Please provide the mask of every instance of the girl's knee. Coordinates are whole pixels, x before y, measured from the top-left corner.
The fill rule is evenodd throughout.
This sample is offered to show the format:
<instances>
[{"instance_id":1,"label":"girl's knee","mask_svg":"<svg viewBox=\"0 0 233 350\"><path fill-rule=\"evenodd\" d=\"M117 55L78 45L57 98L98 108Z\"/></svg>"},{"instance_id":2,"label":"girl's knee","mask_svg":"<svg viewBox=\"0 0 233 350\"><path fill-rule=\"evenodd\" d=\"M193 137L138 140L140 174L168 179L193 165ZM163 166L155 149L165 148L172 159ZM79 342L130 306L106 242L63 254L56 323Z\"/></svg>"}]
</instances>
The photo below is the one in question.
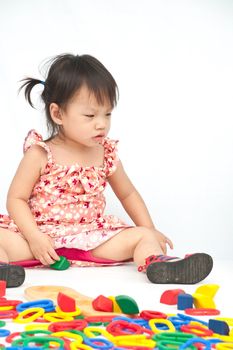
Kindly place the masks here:
<instances>
[{"instance_id":1,"label":"girl's knee","mask_svg":"<svg viewBox=\"0 0 233 350\"><path fill-rule=\"evenodd\" d=\"M139 236L139 239L154 239L155 235L154 230L146 227L140 226L139 226L134 229L136 229Z\"/></svg>"}]
</instances>

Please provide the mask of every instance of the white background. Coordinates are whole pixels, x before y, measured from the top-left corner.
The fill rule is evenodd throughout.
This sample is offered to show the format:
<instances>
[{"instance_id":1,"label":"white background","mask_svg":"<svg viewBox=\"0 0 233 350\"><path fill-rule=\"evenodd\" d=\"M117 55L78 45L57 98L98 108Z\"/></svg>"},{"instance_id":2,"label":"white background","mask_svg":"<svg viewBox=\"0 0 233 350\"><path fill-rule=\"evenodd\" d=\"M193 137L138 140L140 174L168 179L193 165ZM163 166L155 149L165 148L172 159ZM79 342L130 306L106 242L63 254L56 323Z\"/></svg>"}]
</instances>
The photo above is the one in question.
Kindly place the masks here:
<instances>
[{"instance_id":1,"label":"white background","mask_svg":"<svg viewBox=\"0 0 233 350\"><path fill-rule=\"evenodd\" d=\"M175 254L182 254L198 251L210 252L215 258L232 258L233 248L233 135L233 1L229 0L141 0L39 0L0 0L0 94L1 98L0 131L1 162L0 181L0 212L4 214L7 190L22 155L23 140L29 130L34 128L46 135L43 111L39 101L39 94L44 86L36 88L33 98L38 110L33 110L25 101L22 94L18 95L19 80L28 75L43 79L38 69L43 60L60 53L91 54L100 60L115 77L120 89L120 100L113 117L112 129L109 136L120 140L119 148L121 158L129 175L143 197L158 228L175 242ZM108 211L130 221L110 190L107 190Z\"/></svg>"}]
</instances>

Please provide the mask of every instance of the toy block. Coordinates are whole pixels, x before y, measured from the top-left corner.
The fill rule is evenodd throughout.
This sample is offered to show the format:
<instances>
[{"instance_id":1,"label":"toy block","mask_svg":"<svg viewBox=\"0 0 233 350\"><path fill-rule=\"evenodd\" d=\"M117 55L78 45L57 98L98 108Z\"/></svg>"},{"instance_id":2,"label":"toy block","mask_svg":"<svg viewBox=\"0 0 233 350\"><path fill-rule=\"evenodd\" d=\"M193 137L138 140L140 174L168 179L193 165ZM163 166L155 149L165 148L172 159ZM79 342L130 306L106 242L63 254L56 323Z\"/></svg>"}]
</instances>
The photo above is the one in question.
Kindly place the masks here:
<instances>
[{"instance_id":1,"label":"toy block","mask_svg":"<svg viewBox=\"0 0 233 350\"><path fill-rule=\"evenodd\" d=\"M63 293L59 292L57 298L57 303L61 310L61 311L66 312L72 312L76 311L76 304L75 299Z\"/></svg>"},{"instance_id":2,"label":"toy block","mask_svg":"<svg viewBox=\"0 0 233 350\"><path fill-rule=\"evenodd\" d=\"M170 290L167 290L163 292L160 298L160 303L161 303L169 305L176 305L177 303L178 295L183 294L185 294L185 291L181 289L174 289Z\"/></svg>"},{"instance_id":3,"label":"toy block","mask_svg":"<svg viewBox=\"0 0 233 350\"><path fill-rule=\"evenodd\" d=\"M50 268L57 270L65 270L69 268L70 267L70 263L64 256L60 256L60 260L50 265Z\"/></svg>"},{"instance_id":4,"label":"toy block","mask_svg":"<svg viewBox=\"0 0 233 350\"><path fill-rule=\"evenodd\" d=\"M6 280L0 280L0 297L4 297L6 292Z\"/></svg>"},{"instance_id":5,"label":"toy block","mask_svg":"<svg viewBox=\"0 0 233 350\"><path fill-rule=\"evenodd\" d=\"M219 288L219 285L211 284L208 285L203 285L199 287L198 287L193 295L194 300L194 304L196 308L217 308L213 299Z\"/></svg>"},{"instance_id":6,"label":"toy block","mask_svg":"<svg viewBox=\"0 0 233 350\"><path fill-rule=\"evenodd\" d=\"M210 297L202 294L196 293L194 293L193 296L193 302L195 306L195 308L209 308L216 309L216 306L214 300Z\"/></svg>"},{"instance_id":7,"label":"toy block","mask_svg":"<svg viewBox=\"0 0 233 350\"><path fill-rule=\"evenodd\" d=\"M214 332L215 333L222 335L229 335L229 331L230 331L228 324L224 321L217 320L213 319L210 319L208 324L208 328Z\"/></svg>"},{"instance_id":8,"label":"toy block","mask_svg":"<svg viewBox=\"0 0 233 350\"><path fill-rule=\"evenodd\" d=\"M113 301L108 298L102 295L100 295L92 301L92 305L95 310L97 311L112 312L113 310Z\"/></svg>"},{"instance_id":9,"label":"toy block","mask_svg":"<svg viewBox=\"0 0 233 350\"><path fill-rule=\"evenodd\" d=\"M178 295L178 297L177 306L178 310L183 310L193 308L193 299L192 295L188 294L182 294Z\"/></svg>"},{"instance_id":10,"label":"toy block","mask_svg":"<svg viewBox=\"0 0 233 350\"><path fill-rule=\"evenodd\" d=\"M209 298L214 298L214 297L217 292L219 288L219 285L211 284L207 284L209 285L204 285L200 286L196 289L195 294L198 293L196 294L201 294L207 296L211 297Z\"/></svg>"},{"instance_id":11,"label":"toy block","mask_svg":"<svg viewBox=\"0 0 233 350\"><path fill-rule=\"evenodd\" d=\"M122 313L122 311L116 301L114 296L110 296L108 297L111 301L112 299L113 305L113 312L118 313Z\"/></svg>"},{"instance_id":12,"label":"toy block","mask_svg":"<svg viewBox=\"0 0 233 350\"><path fill-rule=\"evenodd\" d=\"M137 304L135 300L132 298L128 296L124 295L119 295L115 297L115 299L118 305L122 311L123 313L128 314L137 314L139 313L139 309Z\"/></svg>"}]
</instances>

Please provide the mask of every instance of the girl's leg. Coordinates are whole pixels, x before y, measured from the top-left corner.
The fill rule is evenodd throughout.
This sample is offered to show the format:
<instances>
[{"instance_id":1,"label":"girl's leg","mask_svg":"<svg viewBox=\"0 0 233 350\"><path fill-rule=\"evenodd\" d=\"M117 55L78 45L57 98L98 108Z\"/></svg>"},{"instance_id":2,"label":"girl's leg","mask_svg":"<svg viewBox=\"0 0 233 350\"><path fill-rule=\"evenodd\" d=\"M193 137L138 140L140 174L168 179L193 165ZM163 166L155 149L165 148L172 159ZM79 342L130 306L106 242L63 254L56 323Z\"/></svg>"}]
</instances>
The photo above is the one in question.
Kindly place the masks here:
<instances>
[{"instance_id":1,"label":"girl's leg","mask_svg":"<svg viewBox=\"0 0 233 350\"><path fill-rule=\"evenodd\" d=\"M28 244L26 240L16 233L6 229L0 228L0 261L3 262L9 263L10 262L24 260L29 260L34 259L34 258Z\"/></svg>"},{"instance_id":2,"label":"girl's leg","mask_svg":"<svg viewBox=\"0 0 233 350\"><path fill-rule=\"evenodd\" d=\"M144 265L146 258L151 255L158 255L163 254L162 250L153 230L143 227L132 227L124 230L96 248L91 251L94 257L102 258L120 261L125 260L132 258L137 266Z\"/></svg>"},{"instance_id":3,"label":"girl's leg","mask_svg":"<svg viewBox=\"0 0 233 350\"><path fill-rule=\"evenodd\" d=\"M143 268L146 261L145 271L149 280L153 283L164 284L195 284L206 278L211 271L213 266L213 260L208 254L202 253L197 253L183 259L173 258L164 256L161 248L153 230L142 227L137 227L128 229L122 231L118 234L92 251L93 256L100 258L105 258L120 261L128 259L133 257L135 264Z\"/></svg>"}]
</instances>

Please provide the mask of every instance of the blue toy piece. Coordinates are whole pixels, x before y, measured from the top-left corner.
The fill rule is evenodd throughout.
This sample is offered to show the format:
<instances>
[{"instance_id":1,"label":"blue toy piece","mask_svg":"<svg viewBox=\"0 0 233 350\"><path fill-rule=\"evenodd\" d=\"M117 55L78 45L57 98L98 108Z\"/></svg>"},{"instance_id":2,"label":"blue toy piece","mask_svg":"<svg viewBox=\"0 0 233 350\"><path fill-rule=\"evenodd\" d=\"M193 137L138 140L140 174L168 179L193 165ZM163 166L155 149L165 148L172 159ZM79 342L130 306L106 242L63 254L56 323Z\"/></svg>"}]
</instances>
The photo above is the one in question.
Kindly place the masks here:
<instances>
[{"instance_id":1,"label":"blue toy piece","mask_svg":"<svg viewBox=\"0 0 233 350\"><path fill-rule=\"evenodd\" d=\"M193 299L192 295L188 294L179 294L178 297L177 302L177 306L178 310L184 310L189 308L193 308Z\"/></svg>"},{"instance_id":2,"label":"blue toy piece","mask_svg":"<svg viewBox=\"0 0 233 350\"><path fill-rule=\"evenodd\" d=\"M21 303L16 306L16 310L19 312L21 312L29 308L39 307L44 308L44 309L46 312L50 312L55 310L55 306L52 300L48 299L40 299L42 300L38 300L22 303Z\"/></svg>"},{"instance_id":3,"label":"blue toy piece","mask_svg":"<svg viewBox=\"0 0 233 350\"><path fill-rule=\"evenodd\" d=\"M205 340L205 339L198 337L194 337L196 338L190 339L185 343L180 345L179 350L183 350L189 348L190 348L190 346L194 343L200 343L205 345L205 350L211 350L211 342L209 340Z\"/></svg>"},{"instance_id":4,"label":"blue toy piece","mask_svg":"<svg viewBox=\"0 0 233 350\"><path fill-rule=\"evenodd\" d=\"M177 313L177 317L182 318L180 319L186 320L198 322L208 327L208 322L202 320L197 318L192 317L188 315Z\"/></svg>"},{"instance_id":5,"label":"blue toy piece","mask_svg":"<svg viewBox=\"0 0 233 350\"><path fill-rule=\"evenodd\" d=\"M215 333L222 335L229 335L229 331L230 331L228 324L224 321L212 319L209 320L208 328L214 332Z\"/></svg>"}]
</instances>

